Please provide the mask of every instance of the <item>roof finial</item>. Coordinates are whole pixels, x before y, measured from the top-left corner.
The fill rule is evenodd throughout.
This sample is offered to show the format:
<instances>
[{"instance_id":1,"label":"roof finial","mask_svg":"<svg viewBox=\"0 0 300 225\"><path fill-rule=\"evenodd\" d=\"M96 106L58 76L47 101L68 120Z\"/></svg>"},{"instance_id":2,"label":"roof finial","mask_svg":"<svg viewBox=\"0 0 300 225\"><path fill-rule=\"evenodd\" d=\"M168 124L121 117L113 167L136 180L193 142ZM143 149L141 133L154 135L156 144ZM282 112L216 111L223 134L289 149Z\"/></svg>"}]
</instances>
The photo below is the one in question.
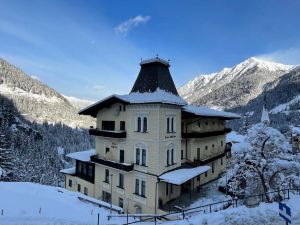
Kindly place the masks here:
<instances>
[{"instance_id":1,"label":"roof finial","mask_svg":"<svg viewBox=\"0 0 300 225\"><path fill-rule=\"evenodd\" d=\"M156 57L157 60L159 57L157 52Z\"/></svg>"}]
</instances>

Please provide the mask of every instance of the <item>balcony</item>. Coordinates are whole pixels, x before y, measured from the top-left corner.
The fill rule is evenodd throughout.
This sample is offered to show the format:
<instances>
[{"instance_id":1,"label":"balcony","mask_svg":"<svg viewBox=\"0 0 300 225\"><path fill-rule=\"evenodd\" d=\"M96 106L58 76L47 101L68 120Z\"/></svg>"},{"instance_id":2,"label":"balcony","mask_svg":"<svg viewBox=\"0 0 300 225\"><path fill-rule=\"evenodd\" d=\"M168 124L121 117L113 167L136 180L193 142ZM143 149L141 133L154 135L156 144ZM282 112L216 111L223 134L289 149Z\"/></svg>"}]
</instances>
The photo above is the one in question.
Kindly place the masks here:
<instances>
[{"instance_id":1,"label":"balcony","mask_svg":"<svg viewBox=\"0 0 300 225\"><path fill-rule=\"evenodd\" d=\"M225 150L224 152L220 153L210 154L212 155L207 156L203 159L194 159L194 164L198 166L206 165L207 164L216 160L225 156L226 154Z\"/></svg>"},{"instance_id":2,"label":"balcony","mask_svg":"<svg viewBox=\"0 0 300 225\"><path fill-rule=\"evenodd\" d=\"M96 128L92 128L88 130L90 135L106 137L115 138L126 138L126 131L114 131L104 130L100 130Z\"/></svg>"},{"instance_id":3,"label":"balcony","mask_svg":"<svg viewBox=\"0 0 300 225\"><path fill-rule=\"evenodd\" d=\"M113 168L121 170L128 172L133 170L134 168L134 167L133 163L122 163L120 162L107 159L106 158L95 155L93 156L91 156L91 161L96 163L99 164Z\"/></svg>"},{"instance_id":4,"label":"balcony","mask_svg":"<svg viewBox=\"0 0 300 225\"><path fill-rule=\"evenodd\" d=\"M182 134L182 138L203 138L210 137L214 136L223 135L232 131L231 130L230 128L226 128L223 130L218 131L202 132L201 133L199 132L183 133Z\"/></svg>"}]
</instances>

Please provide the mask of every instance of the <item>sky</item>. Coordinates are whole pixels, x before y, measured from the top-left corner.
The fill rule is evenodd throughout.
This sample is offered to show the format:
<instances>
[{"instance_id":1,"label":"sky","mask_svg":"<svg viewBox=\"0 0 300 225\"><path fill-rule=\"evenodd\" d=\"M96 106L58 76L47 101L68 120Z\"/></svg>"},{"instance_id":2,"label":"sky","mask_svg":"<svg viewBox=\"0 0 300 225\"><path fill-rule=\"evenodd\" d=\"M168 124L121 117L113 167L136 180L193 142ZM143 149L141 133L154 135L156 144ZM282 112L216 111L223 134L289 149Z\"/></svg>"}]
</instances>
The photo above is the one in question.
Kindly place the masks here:
<instances>
[{"instance_id":1,"label":"sky","mask_svg":"<svg viewBox=\"0 0 300 225\"><path fill-rule=\"evenodd\" d=\"M0 0L0 57L17 66L32 77L38 79L65 95L92 100L98 100L111 94L124 94L129 93L140 69L139 63L141 59L153 58L157 55L164 59L170 59L170 70L177 88L181 86L198 75L216 72L225 67L231 67L250 57L254 56L287 64L300 64L300 1L296 0L269 1L265 0L227 0L179 1L133 0L127 1L55 0L31 1Z\"/></svg>"}]
</instances>

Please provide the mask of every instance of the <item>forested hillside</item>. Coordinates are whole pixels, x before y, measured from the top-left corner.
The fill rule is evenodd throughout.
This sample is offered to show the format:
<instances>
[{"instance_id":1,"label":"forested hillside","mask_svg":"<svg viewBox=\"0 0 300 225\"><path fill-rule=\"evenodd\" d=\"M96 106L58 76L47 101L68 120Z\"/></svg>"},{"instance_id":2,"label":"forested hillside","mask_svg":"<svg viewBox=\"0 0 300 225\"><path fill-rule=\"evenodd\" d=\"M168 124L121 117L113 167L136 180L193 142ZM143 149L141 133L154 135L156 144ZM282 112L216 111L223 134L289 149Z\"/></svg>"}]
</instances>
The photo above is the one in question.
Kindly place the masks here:
<instances>
[{"instance_id":1,"label":"forested hillside","mask_svg":"<svg viewBox=\"0 0 300 225\"><path fill-rule=\"evenodd\" d=\"M0 180L11 181L26 181L42 183L43 184L56 185L63 180L63 176L58 171L69 165L65 158L65 154L71 152L94 148L94 138L90 136L86 130L78 128L71 128L61 123L51 124L46 123L40 124L26 120L16 108L13 102L0 94Z\"/></svg>"}]
</instances>

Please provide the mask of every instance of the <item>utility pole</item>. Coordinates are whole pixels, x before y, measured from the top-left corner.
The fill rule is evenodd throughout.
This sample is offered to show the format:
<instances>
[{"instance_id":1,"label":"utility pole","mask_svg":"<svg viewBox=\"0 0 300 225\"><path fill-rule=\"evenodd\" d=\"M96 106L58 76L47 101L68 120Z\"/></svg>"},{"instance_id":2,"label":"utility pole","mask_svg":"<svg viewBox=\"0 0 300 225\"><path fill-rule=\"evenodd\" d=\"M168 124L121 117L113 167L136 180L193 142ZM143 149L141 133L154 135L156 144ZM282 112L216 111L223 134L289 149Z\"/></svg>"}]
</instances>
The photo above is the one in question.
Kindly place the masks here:
<instances>
[{"instance_id":1,"label":"utility pole","mask_svg":"<svg viewBox=\"0 0 300 225\"><path fill-rule=\"evenodd\" d=\"M111 195L110 208L110 213L112 216L112 193L113 179L113 174L109 175L111 176Z\"/></svg>"}]
</instances>

